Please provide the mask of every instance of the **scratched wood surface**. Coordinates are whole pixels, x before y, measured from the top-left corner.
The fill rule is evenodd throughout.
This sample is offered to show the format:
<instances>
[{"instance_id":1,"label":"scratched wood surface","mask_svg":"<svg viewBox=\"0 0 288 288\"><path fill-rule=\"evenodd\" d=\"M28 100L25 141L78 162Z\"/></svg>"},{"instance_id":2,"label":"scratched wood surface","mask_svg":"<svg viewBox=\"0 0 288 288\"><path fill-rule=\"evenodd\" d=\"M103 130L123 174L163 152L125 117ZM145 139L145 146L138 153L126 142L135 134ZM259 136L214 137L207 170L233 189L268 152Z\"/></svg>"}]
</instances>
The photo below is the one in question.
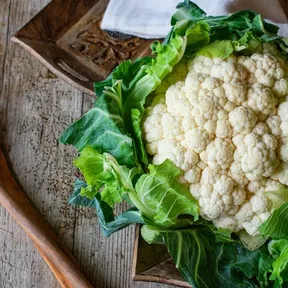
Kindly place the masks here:
<instances>
[{"instance_id":1,"label":"scratched wood surface","mask_svg":"<svg viewBox=\"0 0 288 288\"><path fill-rule=\"evenodd\" d=\"M5 147L17 179L34 204L60 236L64 243L73 253L96 287L124 288L129 287L169 288L173 286L151 283L135 282L131 281L131 264L134 233L134 226L112 236L108 239L102 236L93 210L72 207L67 204L67 198L71 190L75 171L71 162L75 154L72 149L58 144L58 139L61 132L67 125L80 116L92 106L92 100L90 96L85 95L56 77L16 44L11 43L10 37L47 4L50 0L0 0L0 146ZM4 209L0 206L0 288L27 288L59 288L58 284L48 267L38 254L30 240Z\"/></svg>"}]
</instances>

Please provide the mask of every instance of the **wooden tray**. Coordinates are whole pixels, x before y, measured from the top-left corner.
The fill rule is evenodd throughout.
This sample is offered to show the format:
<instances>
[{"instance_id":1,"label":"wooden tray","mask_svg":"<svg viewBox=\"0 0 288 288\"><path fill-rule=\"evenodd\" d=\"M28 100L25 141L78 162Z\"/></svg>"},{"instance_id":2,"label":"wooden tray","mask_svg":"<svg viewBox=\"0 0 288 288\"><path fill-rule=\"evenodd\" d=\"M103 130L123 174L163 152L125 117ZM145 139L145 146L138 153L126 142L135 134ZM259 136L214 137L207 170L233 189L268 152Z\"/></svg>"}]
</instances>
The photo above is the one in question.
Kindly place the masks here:
<instances>
[{"instance_id":1,"label":"wooden tray","mask_svg":"<svg viewBox=\"0 0 288 288\"><path fill-rule=\"evenodd\" d=\"M55 74L84 92L94 95L93 88L93 82L97 82L106 78L114 67L118 65L121 61L128 59L135 59L145 54L150 53L150 44L155 40L146 40L123 34L121 39L114 33L109 33L101 30L100 25L103 14L107 6L108 0L54 0L48 5L15 35L11 40L21 45Z\"/></svg>"},{"instance_id":2,"label":"wooden tray","mask_svg":"<svg viewBox=\"0 0 288 288\"><path fill-rule=\"evenodd\" d=\"M192 286L182 278L165 246L161 245L147 244L141 236L140 233L140 226L136 225L134 248L133 254L132 273L133 280L140 281L158 282L163 283L175 285L177 286L191 288Z\"/></svg>"},{"instance_id":3,"label":"wooden tray","mask_svg":"<svg viewBox=\"0 0 288 288\"><path fill-rule=\"evenodd\" d=\"M93 83L105 79L114 67L124 60L129 59L135 59L150 52L150 44L155 40L148 40L122 35L121 39L114 34L102 31L100 27L101 20L109 0L54 0L47 6L16 34L11 40L21 45L55 74L84 92L93 95ZM139 235L139 228L137 225L134 249L132 276L134 280L160 282L185 287L191 287L180 275L165 247L161 245L148 245ZM278 0L287 16L287 0Z\"/></svg>"}]
</instances>

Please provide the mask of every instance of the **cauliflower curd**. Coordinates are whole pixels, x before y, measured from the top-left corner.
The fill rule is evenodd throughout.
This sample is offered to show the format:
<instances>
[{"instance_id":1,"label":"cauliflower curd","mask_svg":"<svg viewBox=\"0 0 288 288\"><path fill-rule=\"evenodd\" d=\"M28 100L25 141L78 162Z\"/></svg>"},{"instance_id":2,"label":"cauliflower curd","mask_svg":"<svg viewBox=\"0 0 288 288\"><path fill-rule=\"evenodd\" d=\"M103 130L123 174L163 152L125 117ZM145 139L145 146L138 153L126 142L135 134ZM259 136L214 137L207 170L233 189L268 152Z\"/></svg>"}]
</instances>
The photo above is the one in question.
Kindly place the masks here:
<instances>
[{"instance_id":1,"label":"cauliflower curd","mask_svg":"<svg viewBox=\"0 0 288 288\"><path fill-rule=\"evenodd\" d=\"M183 177L178 180L190 185L191 194L198 200L201 214L205 219L212 220L216 227L227 228L236 232L244 229L251 235L259 235L258 228L272 214L272 205L264 192L277 190L288 184L288 71L282 58L266 47L261 53L255 53L250 56L233 55L226 59L197 56L190 62L180 62L175 69L179 81L175 82L170 75L155 91L155 96L150 106L146 108L143 124L143 135L148 153L153 156L152 164L161 164L165 159L169 159L184 172Z\"/></svg>"}]
</instances>

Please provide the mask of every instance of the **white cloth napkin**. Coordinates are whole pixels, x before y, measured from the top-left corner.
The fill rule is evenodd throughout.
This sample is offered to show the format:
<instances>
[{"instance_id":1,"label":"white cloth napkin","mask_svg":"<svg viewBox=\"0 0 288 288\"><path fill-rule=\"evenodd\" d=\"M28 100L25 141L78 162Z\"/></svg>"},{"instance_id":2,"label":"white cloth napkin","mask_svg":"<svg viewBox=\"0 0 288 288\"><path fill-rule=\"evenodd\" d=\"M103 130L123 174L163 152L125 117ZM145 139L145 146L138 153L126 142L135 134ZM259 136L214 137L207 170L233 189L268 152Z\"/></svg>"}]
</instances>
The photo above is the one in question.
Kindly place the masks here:
<instances>
[{"instance_id":1,"label":"white cloth napkin","mask_svg":"<svg viewBox=\"0 0 288 288\"><path fill-rule=\"evenodd\" d=\"M110 0L110 1L103 17L101 27L104 30L114 31L137 36L143 38L151 39L156 38L164 38L170 30L170 19L176 10L176 5L182 0ZM264 18L271 22L277 23L277 24L280 28L278 34L282 36L288 36L288 24L278 24L279 23L288 23L288 20L278 0L197 0L192 1L195 3L209 15L215 16L228 14L245 9L251 9L262 14Z\"/></svg>"}]
</instances>

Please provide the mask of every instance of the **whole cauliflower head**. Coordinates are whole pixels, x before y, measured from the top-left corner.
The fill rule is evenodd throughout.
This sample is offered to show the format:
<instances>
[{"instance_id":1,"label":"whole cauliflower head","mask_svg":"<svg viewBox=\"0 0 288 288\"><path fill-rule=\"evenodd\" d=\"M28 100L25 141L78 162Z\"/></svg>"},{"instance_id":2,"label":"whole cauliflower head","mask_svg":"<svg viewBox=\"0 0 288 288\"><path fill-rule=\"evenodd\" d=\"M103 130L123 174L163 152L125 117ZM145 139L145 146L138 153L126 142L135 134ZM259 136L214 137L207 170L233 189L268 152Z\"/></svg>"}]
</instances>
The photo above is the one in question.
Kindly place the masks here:
<instances>
[{"instance_id":1,"label":"whole cauliflower head","mask_svg":"<svg viewBox=\"0 0 288 288\"><path fill-rule=\"evenodd\" d=\"M268 45L263 45L262 53L255 53L250 56L233 55L225 59L197 56L187 62L181 60L172 73L168 75L156 90L152 103L146 108L142 125L143 137L147 152L151 155L153 164L159 164L168 158L183 171L180 181L189 185L191 194L198 200L201 215L206 219L213 221L216 227L226 228L236 232L243 229L251 235L259 235L259 227L272 213L272 206L264 191L278 190L288 183L288 70L282 56Z\"/></svg>"}]
</instances>

